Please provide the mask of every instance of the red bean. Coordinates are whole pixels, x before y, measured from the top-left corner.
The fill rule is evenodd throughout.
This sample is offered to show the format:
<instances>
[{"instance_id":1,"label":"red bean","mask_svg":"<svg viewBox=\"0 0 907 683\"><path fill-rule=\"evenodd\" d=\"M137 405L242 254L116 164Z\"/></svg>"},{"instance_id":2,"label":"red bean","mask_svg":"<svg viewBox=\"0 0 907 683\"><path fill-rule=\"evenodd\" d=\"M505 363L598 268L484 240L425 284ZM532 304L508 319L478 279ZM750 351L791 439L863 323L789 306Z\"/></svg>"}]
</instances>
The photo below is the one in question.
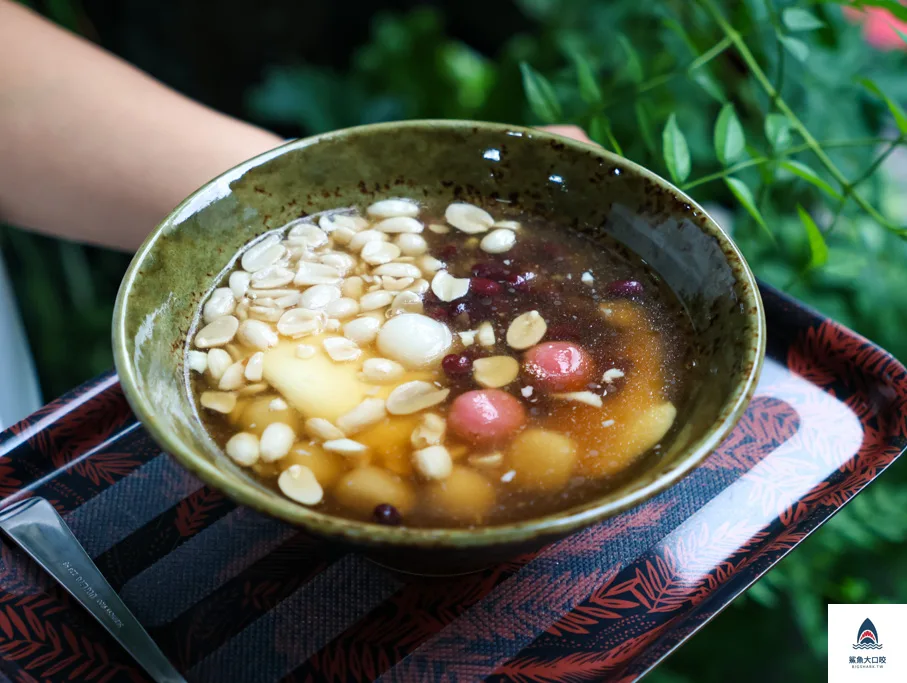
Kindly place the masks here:
<instances>
[{"instance_id":1,"label":"red bean","mask_svg":"<svg viewBox=\"0 0 907 683\"><path fill-rule=\"evenodd\" d=\"M477 298L471 297L466 299L461 299L451 303L447 310L449 320L465 325L474 324L487 320L491 317L490 301L486 304L482 298Z\"/></svg>"},{"instance_id":2,"label":"red bean","mask_svg":"<svg viewBox=\"0 0 907 683\"><path fill-rule=\"evenodd\" d=\"M444 246L439 250L438 255L441 260L446 262L454 259L456 256L460 248L455 244L451 243Z\"/></svg>"},{"instance_id":3,"label":"red bean","mask_svg":"<svg viewBox=\"0 0 907 683\"><path fill-rule=\"evenodd\" d=\"M475 277L471 279L470 287L470 291L481 297L492 297L498 295L502 290L502 286L493 280L487 278Z\"/></svg>"},{"instance_id":4,"label":"red bean","mask_svg":"<svg viewBox=\"0 0 907 683\"><path fill-rule=\"evenodd\" d=\"M457 397L451 405L448 415L448 428L457 436L474 444L485 446L491 446L507 440L526 422L526 414L522 404L515 397L501 390L490 389L469 391Z\"/></svg>"},{"instance_id":5,"label":"red bean","mask_svg":"<svg viewBox=\"0 0 907 683\"><path fill-rule=\"evenodd\" d=\"M442 306L425 306L425 314L430 317L441 322L447 322L450 316L446 307Z\"/></svg>"},{"instance_id":6,"label":"red bean","mask_svg":"<svg viewBox=\"0 0 907 683\"><path fill-rule=\"evenodd\" d=\"M471 308L468 302L464 300L461 300L451 303L448 309L449 318L454 318L463 314L469 315L471 311Z\"/></svg>"},{"instance_id":7,"label":"red bean","mask_svg":"<svg viewBox=\"0 0 907 683\"><path fill-rule=\"evenodd\" d=\"M471 373L473 363L471 358L462 354L449 354L442 359L442 368L449 377L453 378L465 376Z\"/></svg>"},{"instance_id":8,"label":"red bean","mask_svg":"<svg viewBox=\"0 0 907 683\"><path fill-rule=\"evenodd\" d=\"M503 282L507 277L511 271L500 264L492 263L478 263L473 265L471 272L474 277L488 279L498 282Z\"/></svg>"},{"instance_id":9,"label":"red bean","mask_svg":"<svg viewBox=\"0 0 907 683\"><path fill-rule=\"evenodd\" d=\"M549 326L546 335L549 338L556 341L579 341L582 337L582 331L577 323L557 323Z\"/></svg>"},{"instance_id":10,"label":"red bean","mask_svg":"<svg viewBox=\"0 0 907 683\"><path fill-rule=\"evenodd\" d=\"M398 526L402 521L402 516L398 509L392 505L385 503L376 506L373 512L374 519L380 524L391 526Z\"/></svg>"},{"instance_id":11,"label":"red bean","mask_svg":"<svg viewBox=\"0 0 907 683\"><path fill-rule=\"evenodd\" d=\"M644 293L644 288L642 284L635 280L620 280L609 283L606 290L609 295L617 297L630 298L639 296Z\"/></svg>"},{"instance_id":12,"label":"red bean","mask_svg":"<svg viewBox=\"0 0 907 683\"><path fill-rule=\"evenodd\" d=\"M541 390L551 392L578 391L583 390L590 381L594 370L593 364L587 352L573 342L544 342L529 349L524 356L523 369L535 382Z\"/></svg>"}]
</instances>

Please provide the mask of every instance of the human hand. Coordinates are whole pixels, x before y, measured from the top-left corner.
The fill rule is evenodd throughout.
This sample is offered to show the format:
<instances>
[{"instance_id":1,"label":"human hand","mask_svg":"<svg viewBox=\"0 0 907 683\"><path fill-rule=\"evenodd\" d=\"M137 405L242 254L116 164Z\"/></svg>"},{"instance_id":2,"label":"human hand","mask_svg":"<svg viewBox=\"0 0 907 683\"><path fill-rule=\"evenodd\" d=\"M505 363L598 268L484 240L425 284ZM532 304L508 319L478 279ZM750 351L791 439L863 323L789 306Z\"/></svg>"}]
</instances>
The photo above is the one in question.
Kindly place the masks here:
<instances>
[{"instance_id":1,"label":"human hand","mask_svg":"<svg viewBox=\"0 0 907 683\"><path fill-rule=\"evenodd\" d=\"M540 127L542 130L580 141L589 143L593 142L583 130L577 126L573 125L549 125Z\"/></svg>"}]
</instances>

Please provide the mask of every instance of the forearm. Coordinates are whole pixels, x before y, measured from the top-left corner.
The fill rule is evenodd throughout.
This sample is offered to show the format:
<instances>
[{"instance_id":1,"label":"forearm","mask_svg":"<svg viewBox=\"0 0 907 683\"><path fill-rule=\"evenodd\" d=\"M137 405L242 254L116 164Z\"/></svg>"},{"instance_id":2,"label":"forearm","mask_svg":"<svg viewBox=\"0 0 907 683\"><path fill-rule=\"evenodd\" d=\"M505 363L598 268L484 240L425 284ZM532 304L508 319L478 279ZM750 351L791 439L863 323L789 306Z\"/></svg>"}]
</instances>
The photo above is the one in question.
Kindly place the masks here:
<instances>
[{"instance_id":1,"label":"forearm","mask_svg":"<svg viewBox=\"0 0 907 683\"><path fill-rule=\"evenodd\" d=\"M72 239L134 250L151 229L179 202L207 180L246 159L281 143L277 136L218 113L176 93L131 66L88 43L53 26L8 0L0 0L0 220Z\"/></svg>"}]
</instances>

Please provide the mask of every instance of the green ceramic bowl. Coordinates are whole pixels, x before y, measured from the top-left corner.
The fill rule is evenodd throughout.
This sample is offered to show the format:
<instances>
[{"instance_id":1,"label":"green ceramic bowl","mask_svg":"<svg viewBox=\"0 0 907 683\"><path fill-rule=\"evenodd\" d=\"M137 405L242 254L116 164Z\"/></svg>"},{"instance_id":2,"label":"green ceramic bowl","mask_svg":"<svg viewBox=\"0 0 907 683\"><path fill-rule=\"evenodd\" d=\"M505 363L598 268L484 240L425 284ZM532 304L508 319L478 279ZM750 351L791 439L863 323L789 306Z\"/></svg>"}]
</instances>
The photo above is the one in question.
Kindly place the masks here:
<instances>
[{"instance_id":1,"label":"green ceramic bowl","mask_svg":"<svg viewBox=\"0 0 907 683\"><path fill-rule=\"evenodd\" d=\"M734 427L755 388L764 353L765 325L760 295L751 272L731 240L694 201L655 174L595 146L516 126L460 121L412 121L359 127L292 142L232 169L195 192L169 215L138 251L120 287L113 323L113 341L118 375L133 410L155 440L199 478L240 503L327 538L363 549L380 561L414 572L462 572L528 551L636 505L672 485L698 465ZM400 195L435 201L462 199L486 205L503 198L528 211L594 235L609 234L647 260L679 297L693 320L703 376L683 408L673 438L640 476L593 502L537 519L476 529L424 529L382 526L327 515L294 503L256 482L221 453L196 416L188 390L184 365L185 339L200 301L207 295L237 250L251 238L305 214Z\"/></svg>"}]
</instances>

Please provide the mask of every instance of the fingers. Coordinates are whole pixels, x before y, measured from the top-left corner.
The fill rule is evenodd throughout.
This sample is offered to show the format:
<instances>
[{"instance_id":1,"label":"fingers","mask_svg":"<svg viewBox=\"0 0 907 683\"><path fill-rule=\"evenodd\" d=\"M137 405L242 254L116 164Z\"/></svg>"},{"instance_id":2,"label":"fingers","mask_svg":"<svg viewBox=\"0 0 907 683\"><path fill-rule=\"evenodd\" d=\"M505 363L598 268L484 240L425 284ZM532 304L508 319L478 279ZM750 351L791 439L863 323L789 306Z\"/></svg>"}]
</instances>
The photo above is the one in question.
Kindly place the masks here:
<instances>
[{"instance_id":1,"label":"fingers","mask_svg":"<svg viewBox=\"0 0 907 683\"><path fill-rule=\"evenodd\" d=\"M584 142L592 142L585 132L577 126L571 125L549 125L539 127L545 131Z\"/></svg>"}]
</instances>

